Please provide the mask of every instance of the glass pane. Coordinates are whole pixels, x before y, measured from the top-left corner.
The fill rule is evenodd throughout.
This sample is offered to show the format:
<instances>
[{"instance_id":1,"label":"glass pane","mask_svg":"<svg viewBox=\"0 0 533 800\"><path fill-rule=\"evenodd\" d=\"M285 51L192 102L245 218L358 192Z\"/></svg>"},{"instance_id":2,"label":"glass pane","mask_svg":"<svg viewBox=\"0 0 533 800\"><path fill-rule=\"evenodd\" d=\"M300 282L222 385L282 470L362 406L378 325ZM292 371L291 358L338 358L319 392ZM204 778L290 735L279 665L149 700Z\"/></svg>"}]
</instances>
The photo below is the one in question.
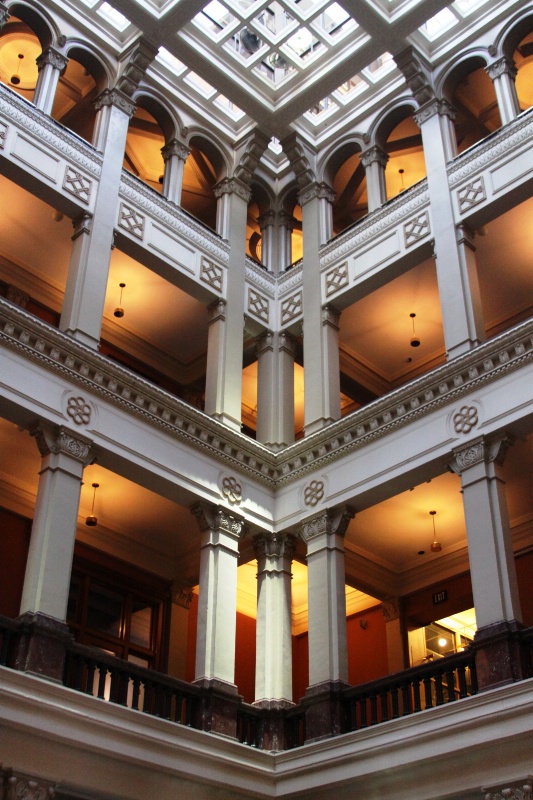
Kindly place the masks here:
<instances>
[{"instance_id":1,"label":"glass pane","mask_svg":"<svg viewBox=\"0 0 533 800\"><path fill-rule=\"evenodd\" d=\"M92 582L88 598L87 617L87 626L93 629L101 631L118 638L121 636L122 626L123 596L117 592Z\"/></svg>"},{"instance_id":2,"label":"glass pane","mask_svg":"<svg viewBox=\"0 0 533 800\"><path fill-rule=\"evenodd\" d=\"M132 603L132 611L130 629L130 642L148 648L150 647L151 643L152 608L141 601L134 599Z\"/></svg>"}]
</instances>

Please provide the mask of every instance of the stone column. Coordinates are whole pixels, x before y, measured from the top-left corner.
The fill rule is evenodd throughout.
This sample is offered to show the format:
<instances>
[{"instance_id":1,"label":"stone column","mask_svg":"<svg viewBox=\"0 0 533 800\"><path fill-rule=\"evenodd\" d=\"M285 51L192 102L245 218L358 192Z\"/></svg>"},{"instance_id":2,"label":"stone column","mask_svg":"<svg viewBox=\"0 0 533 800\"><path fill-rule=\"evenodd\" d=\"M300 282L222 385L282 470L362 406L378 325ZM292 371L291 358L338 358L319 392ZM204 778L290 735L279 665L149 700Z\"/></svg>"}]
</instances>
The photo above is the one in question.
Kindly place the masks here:
<instances>
[{"instance_id":1,"label":"stone column","mask_svg":"<svg viewBox=\"0 0 533 800\"><path fill-rule=\"evenodd\" d=\"M277 233L276 216L276 212L271 209L260 216L258 220L261 234L261 263L271 272L278 273L279 269Z\"/></svg>"},{"instance_id":2,"label":"stone column","mask_svg":"<svg viewBox=\"0 0 533 800\"><path fill-rule=\"evenodd\" d=\"M303 218L303 325L304 347L304 427L306 435L315 432L340 417L340 394L337 390L340 381L338 352L333 344L334 338L334 327L330 327L332 316L329 312L322 309L319 252L320 245L324 243L327 233L325 203L331 203L334 194L323 184L314 184L299 195Z\"/></svg>"},{"instance_id":3,"label":"stone column","mask_svg":"<svg viewBox=\"0 0 533 800\"><path fill-rule=\"evenodd\" d=\"M23 589L20 613L22 632L15 657L15 668L40 674L60 680L62 675L66 643L69 637L68 628L65 624L83 470L94 458L90 440L63 427L58 428L41 422L30 432L35 436L42 458L42 462Z\"/></svg>"},{"instance_id":4,"label":"stone column","mask_svg":"<svg viewBox=\"0 0 533 800\"><path fill-rule=\"evenodd\" d=\"M502 126L507 124L516 118L520 112L520 107L516 89L515 81L517 73L517 69L513 60L504 56L489 64L485 69L494 85Z\"/></svg>"},{"instance_id":5,"label":"stone column","mask_svg":"<svg viewBox=\"0 0 533 800\"><path fill-rule=\"evenodd\" d=\"M161 150L165 164L162 191L162 195L175 204L180 206L183 181L183 175L185 162L191 151L189 147L180 142L176 139L171 139Z\"/></svg>"},{"instance_id":6,"label":"stone column","mask_svg":"<svg viewBox=\"0 0 533 800\"><path fill-rule=\"evenodd\" d=\"M292 702L292 650L291 619L291 563L296 541L294 536L278 534L255 536L254 541L254 550L258 562L257 587L256 658L255 704L265 708L281 708Z\"/></svg>"},{"instance_id":7,"label":"stone column","mask_svg":"<svg viewBox=\"0 0 533 800\"><path fill-rule=\"evenodd\" d=\"M482 436L454 450L450 466L461 478L473 595L478 629L475 638L478 681L481 688L505 683L524 677L523 661L515 633L522 627L518 587L502 473L501 469L511 438L502 434L491 437Z\"/></svg>"},{"instance_id":8,"label":"stone column","mask_svg":"<svg viewBox=\"0 0 533 800\"><path fill-rule=\"evenodd\" d=\"M398 597L388 597L382 601L381 607L385 622L388 668L389 674L393 674L397 672L401 671L405 668L404 649L402 630L400 615L400 601Z\"/></svg>"},{"instance_id":9,"label":"stone column","mask_svg":"<svg viewBox=\"0 0 533 800\"><path fill-rule=\"evenodd\" d=\"M443 321L444 337L449 359L466 353L485 339L485 334L476 266L473 254L472 236L464 226L456 227L447 174L447 163L455 154L452 122L453 112L446 101L432 100L414 117L421 128L431 203L431 214L437 276Z\"/></svg>"},{"instance_id":10,"label":"stone column","mask_svg":"<svg viewBox=\"0 0 533 800\"><path fill-rule=\"evenodd\" d=\"M94 216L89 227L85 216L82 242L74 246L71 257L60 324L60 329L68 333L74 338L95 349L99 342L113 240L124 151L129 121L135 108L129 99L116 90L105 90L96 101L98 112L95 144L104 153L101 175L97 191Z\"/></svg>"},{"instance_id":11,"label":"stone column","mask_svg":"<svg viewBox=\"0 0 533 800\"><path fill-rule=\"evenodd\" d=\"M54 102L58 82L62 73L65 69L68 62L68 58L50 45L37 59L38 73L38 78L34 94L33 101L34 105L46 114L51 114Z\"/></svg>"},{"instance_id":12,"label":"stone column","mask_svg":"<svg viewBox=\"0 0 533 800\"><path fill-rule=\"evenodd\" d=\"M232 429L241 430L242 375L243 331L245 307L245 260L247 207L250 197L250 191L237 179L224 179L216 188L215 194L219 199L220 223L222 227L221 233L230 243L230 258L224 314L224 335L210 335L208 345L208 367L206 379L205 412L219 420ZM217 325L217 332L222 329Z\"/></svg>"},{"instance_id":13,"label":"stone column","mask_svg":"<svg viewBox=\"0 0 533 800\"><path fill-rule=\"evenodd\" d=\"M216 507L205 504L199 504L191 508L202 534L201 550L195 680L205 683L221 683L234 688L237 571L239 551L238 543L246 531L244 520L234 513L230 513L220 506Z\"/></svg>"},{"instance_id":14,"label":"stone column","mask_svg":"<svg viewBox=\"0 0 533 800\"><path fill-rule=\"evenodd\" d=\"M278 450L294 441L294 365L295 343L290 334L284 332L278 333L268 331L257 340L258 367L257 390L257 440L273 449Z\"/></svg>"},{"instance_id":15,"label":"stone column","mask_svg":"<svg viewBox=\"0 0 533 800\"><path fill-rule=\"evenodd\" d=\"M8 10L6 6L3 4L3 0L0 4L0 30L3 28L9 18L10 15Z\"/></svg>"},{"instance_id":16,"label":"stone column","mask_svg":"<svg viewBox=\"0 0 533 800\"><path fill-rule=\"evenodd\" d=\"M292 262L292 234L294 227L295 220L292 214L283 211L278 214L278 273L282 272L289 267Z\"/></svg>"},{"instance_id":17,"label":"stone column","mask_svg":"<svg viewBox=\"0 0 533 800\"><path fill-rule=\"evenodd\" d=\"M344 536L354 513L349 507L324 510L302 522L301 536L307 545L308 584L309 686L302 702L306 709L306 742L328 735L335 735L343 731L345 723L341 692L347 686L348 676L344 553Z\"/></svg>"},{"instance_id":18,"label":"stone column","mask_svg":"<svg viewBox=\"0 0 533 800\"><path fill-rule=\"evenodd\" d=\"M377 146L374 146L363 152L359 156L365 170L366 181L367 185L368 211L370 213L380 207L385 203L387 198L386 189L385 170L389 157L383 149Z\"/></svg>"}]
</instances>

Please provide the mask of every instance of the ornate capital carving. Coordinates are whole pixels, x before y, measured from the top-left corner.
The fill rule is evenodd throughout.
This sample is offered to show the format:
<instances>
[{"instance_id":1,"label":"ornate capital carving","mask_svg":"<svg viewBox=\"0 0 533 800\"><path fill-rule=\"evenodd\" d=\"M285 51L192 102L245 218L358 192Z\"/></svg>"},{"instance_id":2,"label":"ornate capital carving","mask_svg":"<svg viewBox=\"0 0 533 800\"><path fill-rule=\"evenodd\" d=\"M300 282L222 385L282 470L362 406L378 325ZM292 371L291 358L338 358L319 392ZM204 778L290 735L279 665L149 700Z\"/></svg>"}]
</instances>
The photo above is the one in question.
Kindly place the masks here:
<instances>
[{"instance_id":1,"label":"ornate capital carving","mask_svg":"<svg viewBox=\"0 0 533 800\"><path fill-rule=\"evenodd\" d=\"M518 70L513 60L507 57L503 56L485 67L485 70L492 81L506 74L514 81Z\"/></svg>"},{"instance_id":2,"label":"ornate capital carving","mask_svg":"<svg viewBox=\"0 0 533 800\"><path fill-rule=\"evenodd\" d=\"M299 193L298 198L301 207L302 206L314 199L323 199L330 203L334 202L336 194L327 184L322 182L323 183L315 183L306 187L303 191Z\"/></svg>"},{"instance_id":3,"label":"ornate capital carving","mask_svg":"<svg viewBox=\"0 0 533 800\"><path fill-rule=\"evenodd\" d=\"M418 112L413 115L413 117L418 126L421 127L427 120L436 115L445 116L449 117L451 120L455 119L456 113L452 106L444 99L433 98L423 105Z\"/></svg>"},{"instance_id":4,"label":"ornate capital carving","mask_svg":"<svg viewBox=\"0 0 533 800\"><path fill-rule=\"evenodd\" d=\"M12 774L7 777L5 787L6 791L5 796L5 800L53 800L55 797L55 788L47 782L43 781L38 781L28 777L17 774Z\"/></svg>"},{"instance_id":5,"label":"ornate capital carving","mask_svg":"<svg viewBox=\"0 0 533 800\"><path fill-rule=\"evenodd\" d=\"M93 442L87 438L62 426L58 427L39 422L30 430L30 434L35 437L41 456L44 457L51 454L64 454L86 466L94 460L94 453L92 448Z\"/></svg>"},{"instance_id":6,"label":"ornate capital carving","mask_svg":"<svg viewBox=\"0 0 533 800\"><path fill-rule=\"evenodd\" d=\"M532 784L530 780L527 783L519 787L514 788L510 787L503 788L495 792L490 792L485 795L485 800L532 800L533 796Z\"/></svg>"},{"instance_id":7,"label":"ornate capital carving","mask_svg":"<svg viewBox=\"0 0 533 800\"><path fill-rule=\"evenodd\" d=\"M268 209L264 214L260 215L258 219L260 230L262 231L268 227L274 226L278 217L277 213L272 209Z\"/></svg>"},{"instance_id":8,"label":"ornate capital carving","mask_svg":"<svg viewBox=\"0 0 533 800\"><path fill-rule=\"evenodd\" d=\"M251 198L251 192L246 185L236 178L223 178L214 188L214 196L218 199L225 194L236 194L248 204Z\"/></svg>"},{"instance_id":9,"label":"ornate capital carving","mask_svg":"<svg viewBox=\"0 0 533 800\"><path fill-rule=\"evenodd\" d=\"M274 351L274 334L270 329L259 336L256 341L256 352L258 356L268 351Z\"/></svg>"},{"instance_id":10,"label":"ornate capital carving","mask_svg":"<svg viewBox=\"0 0 533 800\"><path fill-rule=\"evenodd\" d=\"M198 503L191 507L191 512L194 516L196 520L201 532L221 530L238 538L244 537L248 531L248 529L244 519L238 515L228 512L225 508L205 503Z\"/></svg>"},{"instance_id":11,"label":"ornate capital carving","mask_svg":"<svg viewBox=\"0 0 533 800\"><path fill-rule=\"evenodd\" d=\"M322 324L331 326L337 330L339 330L339 326L341 313L334 306L330 305L326 305L322 307Z\"/></svg>"},{"instance_id":12,"label":"ornate capital carving","mask_svg":"<svg viewBox=\"0 0 533 800\"><path fill-rule=\"evenodd\" d=\"M225 320L226 316L226 301L222 299L218 299L209 305L207 308L209 315L209 324L221 320Z\"/></svg>"},{"instance_id":13,"label":"ornate capital carving","mask_svg":"<svg viewBox=\"0 0 533 800\"><path fill-rule=\"evenodd\" d=\"M165 162L169 160L172 156L176 156L181 160L185 162L191 151L190 148L175 138L165 144L161 150L162 155Z\"/></svg>"},{"instance_id":14,"label":"ornate capital carving","mask_svg":"<svg viewBox=\"0 0 533 800\"><path fill-rule=\"evenodd\" d=\"M274 534L260 534L254 537L253 542L254 552L259 562L268 557L280 558L284 557L292 560L296 545L296 536L289 534L283 534L278 533Z\"/></svg>"},{"instance_id":15,"label":"ornate capital carving","mask_svg":"<svg viewBox=\"0 0 533 800\"><path fill-rule=\"evenodd\" d=\"M460 475L466 470L476 465L483 463L487 464L493 462L502 465L505 459L508 449L513 444L513 438L508 434L504 433L490 438L482 436L460 447L453 450L454 459L450 464L451 469L457 474Z\"/></svg>"},{"instance_id":16,"label":"ornate capital carving","mask_svg":"<svg viewBox=\"0 0 533 800\"><path fill-rule=\"evenodd\" d=\"M399 619L400 613L400 602L399 597L394 596L390 596L390 597L383 599L381 604L381 608L384 618L386 622L390 622Z\"/></svg>"},{"instance_id":17,"label":"ornate capital carving","mask_svg":"<svg viewBox=\"0 0 533 800\"><path fill-rule=\"evenodd\" d=\"M36 61L39 73L46 65L50 65L56 70L61 71L65 69L68 63L69 59L64 55L52 47L49 47L39 55Z\"/></svg>"},{"instance_id":18,"label":"ornate capital carving","mask_svg":"<svg viewBox=\"0 0 533 800\"><path fill-rule=\"evenodd\" d=\"M280 332L278 340L278 347L280 351L283 351L294 357L296 352L297 343L294 337L290 333L286 332Z\"/></svg>"},{"instance_id":19,"label":"ornate capital carving","mask_svg":"<svg viewBox=\"0 0 533 800\"><path fill-rule=\"evenodd\" d=\"M192 601L193 593L191 587L180 587L173 590L172 597L172 602L177 605L188 610Z\"/></svg>"},{"instance_id":20,"label":"ornate capital carving","mask_svg":"<svg viewBox=\"0 0 533 800\"><path fill-rule=\"evenodd\" d=\"M312 516L303 521L301 527L301 536L306 543L321 536L328 535L336 535L344 537L346 533L350 520L354 518L355 512L351 507L347 506L336 509L328 509Z\"/></svg>"},{"instance_id":21,"label":"ornate capital carving","mask_svg":"<svg viewBox=\"0 0 533 800\"><path fill-rule=\"evenodd\" d=\"M83 212L72 221L74 232L71 238L73 241L79 236L84 233L89 235L91 231L93 215L88 212Z\"/></svg>"},{"instance_id":22,"label":"ornate capital carving","mask_svg":"<svg viewBox=\"0 0 533 800\"><path fill-rule=\"evenodd\" d=\"M8 301L22 308L25 308L30 298L30 296L26 293L16 287L10 284L7 288L6 297Z\"/></svg>"},{"instance_id":23,"label":"ornate capital carving","mask_svg":"<svg viewBox=\"0 0 533 800\"><path fill-rule=\"evenodd\" d=\"M102 108L108 106L115 106L130 117L132 117L135 112L136 105L126 96L117 89L104 89L102 93L96 98L95 105L96 112Z\"/></svg>"},{"instance_id":24,"label":"ornate capital carving","mask_svg":"<svg viewBox=\"0 0 533 800\"><path fill-rule=\"evenodd\" d=\"M365 169L369 167L374 163L377 163L384 168L386 166L389 159L389 155L384 150L378 146L374 146L359 154L359 157Z\"/></svg>"}]
</instances>

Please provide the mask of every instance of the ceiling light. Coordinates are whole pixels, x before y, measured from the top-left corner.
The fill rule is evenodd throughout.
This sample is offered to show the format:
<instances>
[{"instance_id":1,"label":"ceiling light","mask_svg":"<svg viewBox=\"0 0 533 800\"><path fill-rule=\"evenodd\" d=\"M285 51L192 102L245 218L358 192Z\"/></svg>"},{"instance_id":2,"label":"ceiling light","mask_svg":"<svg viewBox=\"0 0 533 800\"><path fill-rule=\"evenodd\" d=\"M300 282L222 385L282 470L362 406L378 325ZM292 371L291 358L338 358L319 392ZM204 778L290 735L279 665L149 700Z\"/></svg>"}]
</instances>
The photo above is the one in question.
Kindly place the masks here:
<instances>
[{"instance_id":1,"label":"ceiling light","mask_svg":"<svg viewBox=\"0 0 533 800\"><path fill-rule=\"evenodd\" d=\"M431 515L433 524L433 541L431 545L431 552L441 552L442 548L441 544L437 541L436 537L435 520L436 511L433 510L428 513Z\"/></svg>"},{"instance_id":2,"label":"ceiling light","mask_svg":"<svg viewBox=\"0 0 533 800\"><path fill-rule=\"evenodd\" d=\"M416 335L415 330L415 325L414 320L417 314L413 313L409 313L412 320L412 329L413 335L410 341L410 345L413 347L417 347L420 346L421 342L420 338Z\"/></svg>"},{"instance_id":3,"label":"ceiling light","mask_svg":"<svg viewBox=\"0 0 533 800\"><path fill-rule=\"evenodd\" d=\"M19 74L21 63L24 58L24 55L19 53L18 56L18 62L17 69L16 73L11 76L10 83L15 86L19 85L21 81Z\"/></svg>"},{"instance_id":4,"label":"ceiling light","mask_svg":"<svg viewBox=\"0 0 533 800\"><path fill-rule=\"evenodd\" d=\"M94 514L95 497L97 488L99 488L99 483L92 483L93 491L93 496L91 514L87 516L85 523L88 527L93 527L97 525L97 518Z\"/></svg>"},{"instance_id":5,"label":"ceiling light","mask_svg":"<svg viewBox=\"0 0 533 800\"><path fill-rule=\"evenodd\" d=\"M121 283L119 284L120 290L120 294L119 305L115 308L114 312L114 316L118 318L122 318L124 315L124 310L122 307L122 292L126 285L125 283Z\"/></svg>"}]
</instances>

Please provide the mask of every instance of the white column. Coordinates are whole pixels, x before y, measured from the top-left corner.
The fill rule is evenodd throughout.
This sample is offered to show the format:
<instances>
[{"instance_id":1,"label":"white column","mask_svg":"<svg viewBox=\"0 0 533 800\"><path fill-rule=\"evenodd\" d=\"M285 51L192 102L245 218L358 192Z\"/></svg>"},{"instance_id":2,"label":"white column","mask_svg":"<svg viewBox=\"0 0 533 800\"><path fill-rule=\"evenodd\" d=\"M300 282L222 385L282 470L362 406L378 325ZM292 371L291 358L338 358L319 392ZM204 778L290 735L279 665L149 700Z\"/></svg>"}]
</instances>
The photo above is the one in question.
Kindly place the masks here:
<instances>
[{"instance_id":1,"label":"white column","mask_svg":"<svg viewBox=\"0 0 533 800\"><path fill-rule=\"evenodd\" d=\"M227 512L224 508L198 504L191 509L198 523L201 533L200 575L195 680L215 680L234 685L236 619L237 568L239 552L238 543L246 531L244 522L241 517Z\"/></svg>"},{"instance_id":2,"label":"white column","mask_svg":"<svg viewBox=\"0 0 533 800\"><path fill-rule=\"evenodd\" d=\"M374 146L363 152L359 156L365 170L365 174L367 187L368 209L368 213L370 213L383 205L387 200L386 189L385 170L389 157L380 147Z\"/></svg>"},{"instance_id":3,"label":"white column","mask_svg":"<svg viewBox=\"0 0 533 800\"><path fill-rule=\"evenodd\" d=\"M205 412L223 422L229 427L240 432L241 426L243 334L245 306L245 260L247 207L250 197L248 189L236 179L226 179L216 186L215 192L219 200L220 222L223 226L223 235L230 243L230 260L228 272L224 319L223 335L218 335L221 326L217 326L217 334L211 335L211 326L208 344L208 369L206 379L206 389Z\"/></svg>"},{"instance_id":4,"label":"white column","mask_svg":"<svg viewBox=\"0 0 533 800\"><path fill-rule=\"evenodd\" d=\"M504 486L501 469L511 439L503 434L492 438L480 437L454 450L454 458L450 466L461 478L472 585L478 630L499 622L521 621L521 615L514 558Z\"/></svg>"},{"instance_id":5,"label":"white column","mask_svg":"<svg viewBox=\"0 0 533 800\"><path fill-rule=\"evenodd\" d=\"M161 150L165 164L162 191L162 195L175 204L180 205L181 201L184 167L187 158L191 151L188 147L176 139L171 139Z\"/></svg>"},{"instance_id":6,"label":"white column","mask_svg":"<svg viewBox=\"0 0 533 800\"><path fill-rule=\"evenodd\" d=\"M68 62L68 58L52 47L48 47L37 59L38 73L38 78L34 94L33 101L34 105L46 114L51 114L54 102L58 81Z\"/></svg>"},{"instance_id":7,"label":"white column","mask_svg":"<svg viewBox=\"0 0 533 800\"><path fill-rule=\"evenodd\" d=\"M42 461L23 590L20 614L34 611L65 622L70 582L73 553L76 533L83 468L92 461L94 455L91 448L91 441L62 427L57 428L41 423L30 432L35 436L42 457Z\"/></svg>"},{"instance_id":8,"label":"white column","mask_svg":"<svg viewBox=\"0 0 533 800\"><path fill-rule=\"evenodd\" d=\"M295 547L295 538L291 535L273 534L254 537L254 550L258 562L257 589L255 704L263 706L268 705L274 700L277 707L282 702L292 702L292 654L291 611L291 562Z\"/></svg>"},{"instance_id":9,"label":"white column","mask_svg":"<svg viewBox=\"0 0 533 800\"><path fill-rule=\"evenodd\" d=\"M324 243L327 232L325 203L330 207L334 194L323 184L314 184L300 194L303 222L303 319L304 353L304 427L306 435L314 432L340 417L339 371L338 348L336 354L331 334L329 313L322 310L319 253L320 245Z\"/></svg>"},{"instance_id":10,"label":"white column","mask_svg":"<svg viewBox=\"0 0 533 800\"><path fill-rule=\"evenodd\" d=\"M295 220L292 214L283 211L278 214L278 272L283 272L292 262L292 234L294 227Z\"/></svg>"},{"instance_id":11,"label":"white column","mask_svg":"<svg viewBox=\"0 0 533 800\"><path fill-rule=\"evenodd\" d=\"M381 607L385 622L388 670L390 675L405 669L404 656L404 650L400 612L400 602L398 597L388 597L382 601Z\"/></svg>"},{"instance_id":12,"label":"white column","mask_svg":"<svg viewBox=\"0 0 533 800\"><path fill-rule=\"evenodd\" d=\"M488 65L485 69L493 83L495 90L502 126L507 124L516 118L520 112L520 107L516 89L515 81L517 73L517 68L512 60L506 57L502 57Z\"/></svg>"},{"instance_id":13,"label":"white column","mask_svg":"<svg viewBox=\"0 0 533 800\"><path fill-rule=\"evenodd\" d=\"M135 110L131 101L116 90L105 90L98 99L96 105L98 112L95 140L96 145L104 154L101 175L98 187L94 215L89 229L85 223L87 238L82 246L73 247L60 324L60 329L87 345L97 348L99 342L117 209L120 179L129 120Z\"/></svg>"},{"instance_id":14,"label":"white column","mask_svg":"<svg viewBox=\"0 0 533 800\"><path fill-rule=\"evenodd\" d=\"M452 110L446 101L432 100L414 117L421 129L431 206L432 227L436 260L436 267L444 330L444 338L449 359L466 353L485 339L482 309L472 243L465 227L456 228L447 174L447 162L455 155L452 122Z\"/></svg>"},{"instance_id":15,"label":"white column","mask_svg":"<svg viewBox=\"0 0 533 800\"><path fill-rule=\"evenodd\" d=\"M262 443L276 450L286 446L294 441L294 365L295 343L289 333L275 333L268 331L259 338L257 344L258 366L257 389L257 440Z\"/></svg>"},{"instance_id":16,"label":"white column","mask_svg":"<svg viewBox=\"0 0 533 800\"><path fill-rule=\"evenodd\" d=\"M355 513L347 507L321 512L303 521L301 535L307 545L308 591L309 686L327 683L348 681L344 549L344 538L349 522Z\"/></svg>"}]
</instances>

